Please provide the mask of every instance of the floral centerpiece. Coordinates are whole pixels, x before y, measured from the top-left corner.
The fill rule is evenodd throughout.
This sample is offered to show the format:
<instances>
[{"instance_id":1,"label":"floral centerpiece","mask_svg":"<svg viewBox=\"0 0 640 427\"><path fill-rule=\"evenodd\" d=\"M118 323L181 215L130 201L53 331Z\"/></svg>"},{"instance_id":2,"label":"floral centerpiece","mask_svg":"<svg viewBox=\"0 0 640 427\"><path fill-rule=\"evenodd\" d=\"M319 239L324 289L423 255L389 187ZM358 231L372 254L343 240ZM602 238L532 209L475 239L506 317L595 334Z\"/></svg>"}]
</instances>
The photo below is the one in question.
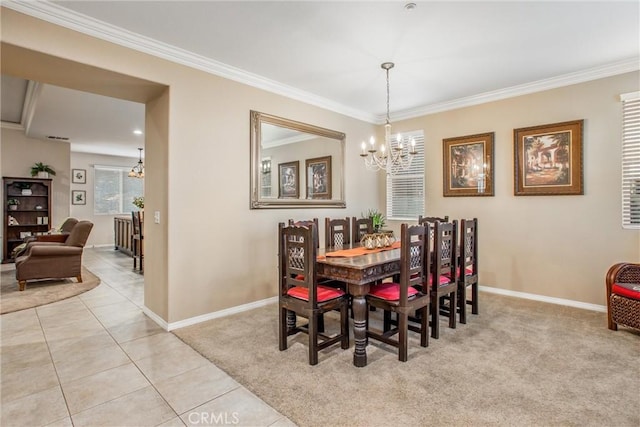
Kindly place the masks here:
<instances>
[{"instance_id":1,"label":"floral centerpiece","mask_svg":"<svg viewBox=\"0 0 640 427\"><path fill-rule=\"evenodd\" d=\"M142 196L138 196L140 197L134 197L133 201L132 203L141 210L144 209L144 197Z\"/></svg>"}]
</instances>

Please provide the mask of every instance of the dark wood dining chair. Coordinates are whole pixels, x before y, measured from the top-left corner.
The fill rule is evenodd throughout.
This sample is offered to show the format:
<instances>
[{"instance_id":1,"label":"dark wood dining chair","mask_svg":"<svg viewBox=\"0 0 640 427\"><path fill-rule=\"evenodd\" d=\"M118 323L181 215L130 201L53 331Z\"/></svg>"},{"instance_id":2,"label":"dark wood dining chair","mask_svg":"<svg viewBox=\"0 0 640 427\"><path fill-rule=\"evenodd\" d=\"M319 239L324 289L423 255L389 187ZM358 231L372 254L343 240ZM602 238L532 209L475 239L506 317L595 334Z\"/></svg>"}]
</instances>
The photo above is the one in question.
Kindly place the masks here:
<instances>
[{"instance_id":1,"label":"dark wood dining chair","mask_svg":"<svg viewBox=\"0 0 640 427\"><path fill-rule=\"evenodd\" d=\"M279 247L279 347L280 351L288 349L288 336L302 332L308 334L309 344L309 365L316 365L318 361L318 352L323 349L339 342L342 349L348 349L349 345L348 316L348 303L347 294L342 290L325 286L318 284L316 272L317 242L317 235L313 222L307 226L286 225L280 222L278 235ZM340 313L340 332L331 336L319 331L318 323L323 313L337 309ZM296 315L308 319L306 324L298 326L296 320Z\"/></svg>"},{"instance_id":2,"label":"dark wood dining chair","mask_svg":"<svg viewBox=\"0 0 640 427\"><path fill-rule=\"evenodd\" d=\"M314 219L306 220L300 220L288 219L288 225L303 226L309 226L312 224L314 225L314 229L317 235L318 235L319 231L319 222L318 218L312 218ZM318 245L319 245L320 238L317 239Z\"/></svg>"},{"instance_id":3,"label":"dark wood dining chair","mask_svg":"<svg viewBox=\"0 0 640 427\"><path fill-rule=\"evenodd\" d=\"M450 309L445 311L449 319L449 328L456 328L456 308L458 304L457 295L458 286L457 279L457 220L447 223L436 221L433 225L433 252L431 269L428 281L430 289L431 301L431 338L439 339L439 326L440 306L443 300L448 299Z\"/></svg>"},{"instance_id":4,"label":"dark wood dining chair","mask_svg":"<svg viewBox=\"0 0 640 427\"><path fill-rule=\"evenodd\" d=\"M466 306L471 304L473 314L477 315L479 313L478 292L478 261L477 218L472 219L462 219L460 223L460 238L458 276L458 307L460 323L466 324ZM466 289L471 285L471 299L467 301L467 294Z\"/></svg>"},{"instance_id":5,"label":"dark wood dining chair","mask_svg":"<svg viewBox=\"0 0 640 427\"><path fill-rule=\"evenodd\" d=\"M432 216L424 217L421 215L419 215L418 220L418 225L427 225L431 226L430 229L430 240L431 244L430 249L433 254L434 248L433 244L434 238L434 226L436 222L449 222L449 216L439 217Z\"/></svg>"},{"instance_id":6,"label":"dark wood dining chair","mask_svg":"<svg viewBox=\"0 0 640 427\"><path fill-rule=\"evenodd\" d=\"M398 282L383 282L373 285L366 298L368 306L373 306L384 311L384 327L382 331L372 328L367 315L366 330L366 336L398 348L398 359L404 362L408 360L408 330L420 333L422 347L428 346L428 325L430 297L429 293L420 291L426 279L426 275L429 270L429 258L428 231L426 226L408 226L408 224L401 224L401 250L400 266L401 270ZM409 313L420 312L420 322L418 327L409 324ZM397 321L394 328L389 328L391 313L396 313Z\"/></svg>"},{"instance_id":7,"label":"dark wood dining chair","mask_svg":"<svg viewBox=\"0 0 640 427\"><path fill-rule=\"evenodd\" d=\"M352 217L352 222L351 226L352 234L352 243L359 243L362 239L365 234L369 234L373 233L373 221L371 217L363 218Z\"/></svg>"},{"instance_id":8,"label":"dark wood dining chair","mask_svg":"<svg viewBox=\"0 0 640 427\"><path fill-rule=\"evenodd\" d=\"M334 247L342 247L343 245L347 245L351 243L350 221L348 217L346 218L339 218L337 219L325 218L325 248Z\"/></svg>"},{"instance_id":9,"label":"dark wood dining chair","mask_svg":"<svg viewBox=\"0 0 640 427\"><path fill-rule=\"evenodd\" d=\"M143 238L144 240L143 231L143 225L141 213L140 211L132 211L132 229L131 244L133 255L133 267L136 271L138 264L141 274L143 271L144 249Z\"/></svg>"},{"instance_id":10,"label":"dark wood dining chair","mask_svg":"<svg viewBox=\"0 0 640 427\"><path fill-rule=\"evenodd\" d=\"M443 222L449 222L449 216L447 215L443 217L429 216L425 216L419 215L418 220L418 225L424 225L425 222L431 223L435 223L436 221Z\"/></svg>"}]
</instances>

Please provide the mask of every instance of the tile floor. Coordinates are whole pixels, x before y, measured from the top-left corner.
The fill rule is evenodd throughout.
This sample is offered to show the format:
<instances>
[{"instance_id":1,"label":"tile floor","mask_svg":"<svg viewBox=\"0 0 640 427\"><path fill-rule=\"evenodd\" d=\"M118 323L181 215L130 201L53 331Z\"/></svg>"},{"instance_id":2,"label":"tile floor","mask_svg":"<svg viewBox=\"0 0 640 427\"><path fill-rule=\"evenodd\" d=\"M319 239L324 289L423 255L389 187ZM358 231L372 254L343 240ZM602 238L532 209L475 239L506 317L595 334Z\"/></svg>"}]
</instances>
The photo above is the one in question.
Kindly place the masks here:
<instances>
[{"instance_id":1,"label":"tile floor","mask_svg":"<svg viewBox=\"0 0 640 427\"><path fill-rule=\"evenodd\" d=\"M0 423L3 427L16 426L182 426L225 425L272 426L291 426L295 425L173 335L163 330L142 313L143 295L142 276L132 270L132 259L110 248L86 248L83 261L85 266L101 278L101 284L97 288L75 297L51 304L0 316L0 351L1 367L0 376L1 412Z\"/></svg>"}]
</instances>

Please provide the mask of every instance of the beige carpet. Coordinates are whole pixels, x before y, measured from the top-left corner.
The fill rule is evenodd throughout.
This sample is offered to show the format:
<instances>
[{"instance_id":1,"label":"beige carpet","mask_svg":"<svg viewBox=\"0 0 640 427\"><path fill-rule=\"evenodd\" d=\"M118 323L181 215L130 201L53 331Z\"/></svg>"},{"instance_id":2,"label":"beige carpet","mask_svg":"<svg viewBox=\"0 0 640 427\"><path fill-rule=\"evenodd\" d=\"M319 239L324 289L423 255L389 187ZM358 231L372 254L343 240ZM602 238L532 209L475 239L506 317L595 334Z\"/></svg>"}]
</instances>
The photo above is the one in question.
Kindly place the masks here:
<instances>
[{"instance_id":1,"label":"beige carpet","mask_svg":"<svg viewBox=\"0 0 640 427\"><path fill-rule=\"evenodd\" d=\"M290 337L288 351L278 351L277 324L277 304L175 330L175 334L269 404L300 426L418 426L640 426L640 380L640 333L625 328L615 332L607 330L606 314L490 294L481 293L481 315L471 316L469 322L452 331L442 319L440 340L431 340L428 348L420 347L415 333L410 333L409 362L399 362L394 348L371 342L368 348L368 367L356 369L352 364L353 341L349 350L341 350L339 346L321 352L319 365L308 366L306 336ZM327 320L327 328L336 326L334 320ZM373 312L372 317L380 316L380 312Z\"/></svg>"},{"instance_id":2,"label":"beige carpet","mask_svg":"<svg viewBox=\"0 0 640 427\"><path fill-rule=\"evenodd\" d=\"M52 279L36 281L28 281L25 291L20 292L18 289L18 283L15 277L15 268L4 270L0 273L0 314L4 314L38 306L54 302L75 296L94 288L100 284L100 279L83 266L82 271L83 283L77 283L75 278L63 279Z\"/></svg>"}]
</instances>

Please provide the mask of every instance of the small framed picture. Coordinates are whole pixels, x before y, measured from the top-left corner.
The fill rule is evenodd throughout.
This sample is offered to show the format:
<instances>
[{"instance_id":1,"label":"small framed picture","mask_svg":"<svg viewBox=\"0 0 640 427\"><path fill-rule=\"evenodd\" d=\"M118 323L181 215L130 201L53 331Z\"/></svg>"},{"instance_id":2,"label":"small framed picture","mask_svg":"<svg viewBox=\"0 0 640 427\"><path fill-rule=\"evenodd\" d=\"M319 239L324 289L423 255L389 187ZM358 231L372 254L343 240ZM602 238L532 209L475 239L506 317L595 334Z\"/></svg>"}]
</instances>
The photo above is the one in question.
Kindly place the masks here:
<instances>
[{"instance_id":1,"label":"small framed picture","mask_svg":"<svg viewBox=\"0 0 640 427\"><path fill-rule=\"evenodd\" d=\"M494 132L443 139L443 162L444 182L443 197L460 196L494 196L493 152L494 142Z\"/></svg>"},{"instance_id":2,"label":"small framed picture","mask_svg":"<svg viewBox=\"0 0 640 427\"><path fill-rule=\"evenodd\" d=\"M331 156L306 159L306 172L307 194L307 199L331 199L332 194L331 179Z\"/></svg>"},{"instance_id":3,"label":"small framed picture","mask_svg":"<svg viewBox=\"0 0 640 427\"><path fill-rule=\"evenodd\" d=\"M279 169L279 198L299 198L299 161L295 161L293 162L281 163L278 165Z\"/></svg>"},{"instance_id":4,"label":"small framed picture","mask_svg":"<svg viewBox=\"0 0 640 427\"><path fill-rule=\"evenodd\" d=\"M83 184L87 183L86 182L86 170L84 169L72 169L72 183Z\"/></svg>"},{"instance_id":5,"label":"small framed picture","mask_svg":"<svg viewBox=\"0 0 640 427\"><path fill-rule=\"evenodd\" d=\"M514 192L515 196L528 195L583 195L583 119L574 121L536 126L526 128L514 129L514 158L515 167Z\"/></svg>"},{"instance_id":6,"label":"small framed picture","mask_svg":"<svg viewBox=\"0 0 640 427\"><path fill-rule=\"evenodd\" d=\"M85 205L86 203L86 191L82 190L73 190L72 193L72 205Z\"/></svg>"}]
</instances>

